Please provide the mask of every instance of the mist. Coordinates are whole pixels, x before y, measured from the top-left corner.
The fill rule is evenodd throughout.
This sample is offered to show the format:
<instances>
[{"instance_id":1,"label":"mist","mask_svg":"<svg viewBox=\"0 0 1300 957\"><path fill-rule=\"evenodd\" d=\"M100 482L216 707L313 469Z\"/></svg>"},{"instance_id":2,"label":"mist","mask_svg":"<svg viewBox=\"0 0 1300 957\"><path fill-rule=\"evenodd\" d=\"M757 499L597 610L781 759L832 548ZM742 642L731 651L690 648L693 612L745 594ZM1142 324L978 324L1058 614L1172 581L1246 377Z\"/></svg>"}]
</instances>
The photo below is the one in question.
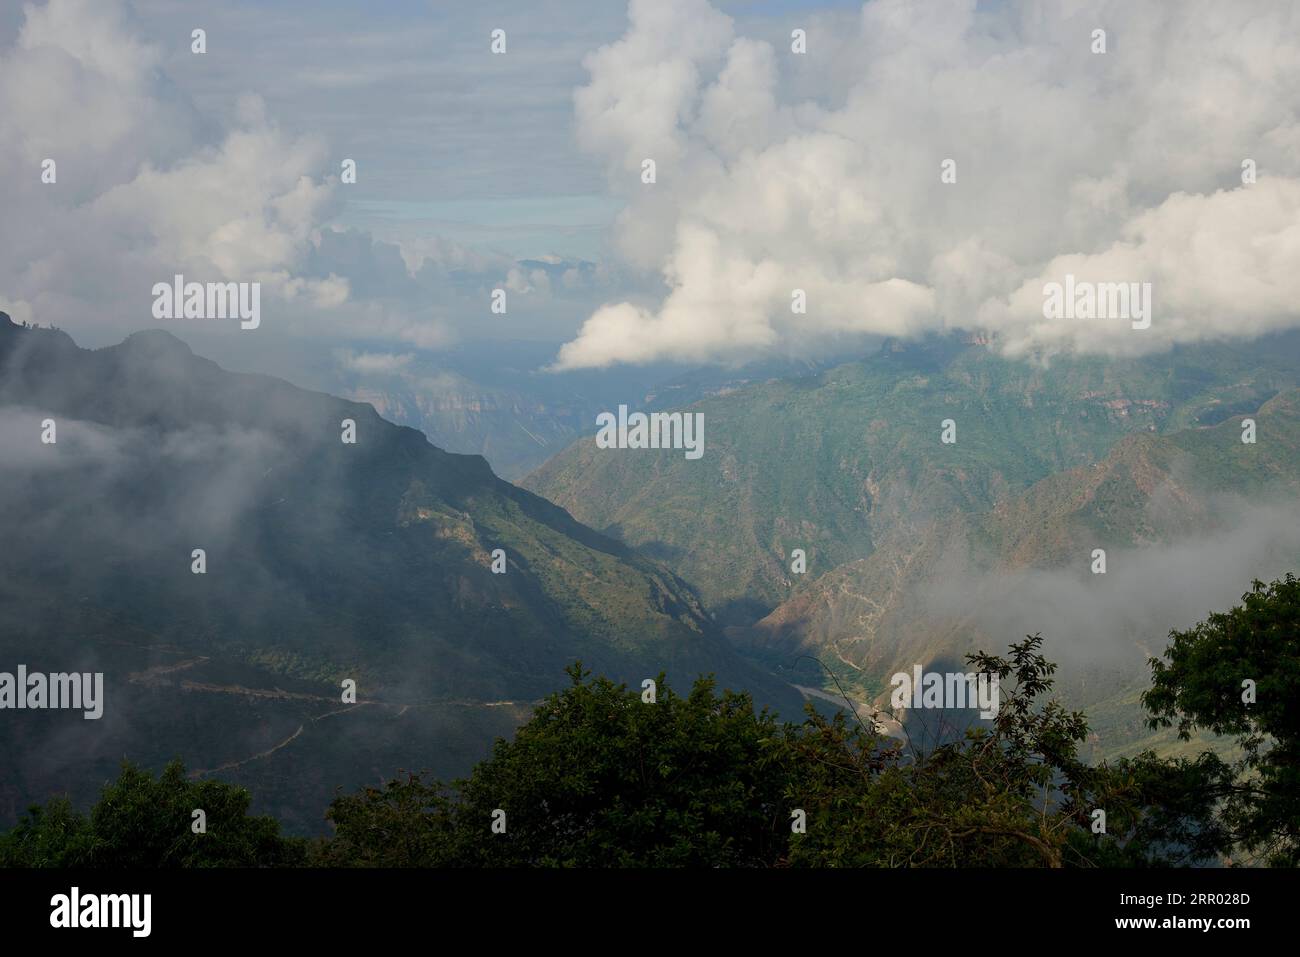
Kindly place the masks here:
<instances>
[{"instance_id":1,"label":"mist","mask_svg":"<svg viewBox=\"0 0 1300 957\"><path fill-rule=\"evenodd\" d=\"M1212 529L1165 544L1106 549L1106 573L1090 572L1090 548L1081 548L1077 565L1070 569L945 567L939 577L942 585L929 591L929 612L937 616L966 620L982 635L1006 637L1003 644L1041 632L1046 657L1060 663L1064 671L1129 667L1163 651L1170 629L1186 629L1214 612L1222 612L1237 604L1254 579L1269 581L1300 569L1300 502L1288 499L1254 503L1238 496L1218 495L1211 500Z\"/></svg>"}]
</instances>

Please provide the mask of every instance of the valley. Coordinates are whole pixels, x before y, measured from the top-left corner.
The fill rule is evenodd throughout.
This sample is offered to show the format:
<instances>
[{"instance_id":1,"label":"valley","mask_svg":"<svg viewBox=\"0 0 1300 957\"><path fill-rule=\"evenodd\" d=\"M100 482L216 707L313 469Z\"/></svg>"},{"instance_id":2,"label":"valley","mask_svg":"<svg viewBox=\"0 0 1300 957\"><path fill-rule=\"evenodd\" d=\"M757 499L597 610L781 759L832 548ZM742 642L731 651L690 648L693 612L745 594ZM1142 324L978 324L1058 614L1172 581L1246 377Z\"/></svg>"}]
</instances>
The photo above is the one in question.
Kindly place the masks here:
<instances>
[{"instance_id":1,"label":"valley","mask_svg":"<svg viewBox=\"0 0 1300 957\"><path fill-rule=\"evenodd\" d=\"M163 332L90 353L54 330L0 326L0 400L5 404L6 552L0 558L0 612L7 653L34 666L106 672L103 730L79 736L48 713L5 733L24 770L0 784L0 816L77 780L73 795L85 802L124 756L151 765L180 756L193 775L241 782L295 831L317 834L334 789L381 783L403 768L459 776L560 686L571 661L632 684L663 671L679 690L703 672L794 719L807 699L823 710L845 707L838 689L808 658L834 670L859 710L899 741L926 728L918 712L889 716L888 674L948 663L1038 631L1064 666L1063 693L1094 716L1093 757L1118 754L1156 739L1133 720L1145 664L1170 626L1234 598L1240 574L1300 559L1295 517L1300 402L1285 351L1190 350L1179 367L1063 362L1048 370L1012 364L971 343L887 344L877 356L792 378L760 378L687 406L709 420L708 452L696 459L668 449L597 449L595 439L579 440L523 483L566 507L496 478L481 457L449 454L362 404L220 369ZM1216 544L1235 574L1211 581L1158 582L1151 569L1200 565ZM1241 409L1255 417L1260 441L1242 445ZM1094 548L1108 552L1107 576L1088 574ZM58 443L42 447L40 422L55 418ZM958 422L957 443L940 442L940 420ZM341 680L356 681L355 704L340 700ZM205 548L203 575L190 564L193 547ZM788 555L806 549L806 573Z\"/></svg>"},{"instance_id":2,"label":"valley","mask_svg":"<svg viewBox=\"0 0 1300 957\"><path fill-rule=\"evenodd\" d=\"M1300 564L1300 430L1294 340L1254 348L1209 346L1154 360L1106 361L1058 359L1045 369L1001 359L979 344L939 341L921 346L887 345L877 357L802 378L763 384L694 405L711 422L710 454L694 465L667 457L619 457L578 442L523 482L693 581L733 644L757 663L785 676L799 656L814 655L867 702L886 704L888 674L1001 647L1026 634L1043 633L1049 655L1062 662L1068 704L1098 710L1097 756L1123 752L1150 733L1123 718L1137 712L1136 693L1114 697L1115 686L1144 687L1147 657L1162 650L1165 633L1235 600L1251 576L1274 577ZM1267 439L1243 444L1241 420L1249 414ZM798 681L836 691L811 665ZM1091 574L1094 548L1110 557L1107 575ZM791 571L793 548L807 550L808 573ZM940 421L958 422L957 442L941 443Z\"/></svg>"},{"instance_id":3,"label":"valley","mask_svg":"<svg viewBox=\"0 0 1300 957\"><path fill-rule=\"evenodd\" d=\"M2 729L14 770L0 785L0 815L11 821L26 801L41 800L74 782L75 796L85 801L124 757L150 764L180 756L191 769L225 768L235 781L257 782L259 798L300 831L317 832L333 789L385 780L402 767L427 767L446 777L463 773L531 710L531 704L564 685L564 668L579 659L591 670L634 683L663 671L678 688L705 672L787 712L798 712L800 695L733 652L686 582L536 496L496 478L481 457L444 453L415 431L385 422L368 406L298 389L273 378L225 372L162 331L139 334L118 346L89 352L54 330L22 329L0 316L0 404L6 495L0 502L0 615L6 656L35 668L105 672L105 713L97 732L81 734L50 711ZM322 722L344 679L355 680L362 707ZM41 444L41 421L58 420L58 442ZM340 442L339 422L355 421L356 444ZM494 574L491 552L505 552L505 573ZM207 553L202 575L190 558L195 546Z\"/></svg>"}]
</instances>

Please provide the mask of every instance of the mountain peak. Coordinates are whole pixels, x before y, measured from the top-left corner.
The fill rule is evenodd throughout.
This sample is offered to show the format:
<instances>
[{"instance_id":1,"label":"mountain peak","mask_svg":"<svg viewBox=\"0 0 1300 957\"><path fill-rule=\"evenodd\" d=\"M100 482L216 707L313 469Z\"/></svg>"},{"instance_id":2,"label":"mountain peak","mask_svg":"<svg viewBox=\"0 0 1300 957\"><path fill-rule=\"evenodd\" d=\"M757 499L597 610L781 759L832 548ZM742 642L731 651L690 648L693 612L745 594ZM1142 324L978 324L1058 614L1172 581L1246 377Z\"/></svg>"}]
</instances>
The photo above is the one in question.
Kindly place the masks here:
<instances>
[{"instance_id":1,"label":"mountain peak","mask_svg":"<svg viewBox=\"0 0 1300 957\"><path fill-rule=\"evenodd\" d=\"M152 356L172 356L185 357L193 355L193 351L185 342L166 330L152 329L132 333L117 347L146 353Z\"/></svg>"}]
</instances>

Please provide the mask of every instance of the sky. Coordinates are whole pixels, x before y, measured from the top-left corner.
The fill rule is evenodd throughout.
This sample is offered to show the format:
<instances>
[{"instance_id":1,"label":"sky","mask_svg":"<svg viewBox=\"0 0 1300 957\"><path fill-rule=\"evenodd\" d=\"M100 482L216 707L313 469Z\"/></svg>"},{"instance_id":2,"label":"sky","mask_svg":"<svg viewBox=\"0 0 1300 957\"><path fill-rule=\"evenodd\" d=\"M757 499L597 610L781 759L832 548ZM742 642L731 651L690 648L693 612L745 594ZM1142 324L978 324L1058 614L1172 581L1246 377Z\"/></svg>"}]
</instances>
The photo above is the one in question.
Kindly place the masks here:
<instances>
[{"instance_id":1,"label":"sky","mask_svg":"<svg viewBox=\"0 0 1300 957\"><path fill-rule=\"evenodd\" d=\"M93 346L160 323L150 313L152 285L171 278L262 283L265 322L258 330L171 320L168 328L200 349L265 365L307 347L391 361L481 338L553 341L555 371L660 363L732 365L772 356L832 353L857 337L981 330L1007 353L1041 361L1064 352L1137 355L1192 341L1245 338L1300 324L1300 4L1269 2L864 3L694 0L200 4L161 0L51 0L2 6L0 30L0 307L20 320L58 325ZM1043 315L1044 288L1069 276L1083 283L1150 283L1153 321L1138 329L1123 316L1059 319ZM489 311L494 289L509 297L505 315ZM191 52L192 29L206 30L206 53ZM356 161L356 183L339 181L344 159ZM57 181L42 182L43 160L56 160ZM505 53L490 50L494 29L505 30Z\"/></svg>"}]
</instances>

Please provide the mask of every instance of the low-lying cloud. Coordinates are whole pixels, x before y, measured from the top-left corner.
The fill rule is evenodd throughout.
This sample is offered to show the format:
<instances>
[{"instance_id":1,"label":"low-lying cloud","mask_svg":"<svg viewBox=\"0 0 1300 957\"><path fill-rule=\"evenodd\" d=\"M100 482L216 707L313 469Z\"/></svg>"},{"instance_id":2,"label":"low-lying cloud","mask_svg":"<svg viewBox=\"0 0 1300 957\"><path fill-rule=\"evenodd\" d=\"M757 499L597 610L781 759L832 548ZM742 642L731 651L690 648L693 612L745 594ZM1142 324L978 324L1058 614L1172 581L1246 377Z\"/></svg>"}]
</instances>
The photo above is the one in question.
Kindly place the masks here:
<instances>
[{"instance_id":1,"label":"low-lying cloud","mask_svg":"<svg viewBox=\"0 0 1300 957\"><path fill-rule=\"evenodd\" d=\"M945 569L941 586L931 590L931 611L945 617L966 619L981 633L1013 641L1027 634L1042 633L1046 657L1067 666L1069 671L1128 666L1164 651L1170 629L1183 629L1238 604L1254 579L1269 581L1300 570L1300 505L1293 501L1258 503L1223 497L1214 502L1215 528L1169 543L1136 548L1107 548L1105 574L1092 574L1084 561L1082 569Z\"/></svg>"}]
</instances>

